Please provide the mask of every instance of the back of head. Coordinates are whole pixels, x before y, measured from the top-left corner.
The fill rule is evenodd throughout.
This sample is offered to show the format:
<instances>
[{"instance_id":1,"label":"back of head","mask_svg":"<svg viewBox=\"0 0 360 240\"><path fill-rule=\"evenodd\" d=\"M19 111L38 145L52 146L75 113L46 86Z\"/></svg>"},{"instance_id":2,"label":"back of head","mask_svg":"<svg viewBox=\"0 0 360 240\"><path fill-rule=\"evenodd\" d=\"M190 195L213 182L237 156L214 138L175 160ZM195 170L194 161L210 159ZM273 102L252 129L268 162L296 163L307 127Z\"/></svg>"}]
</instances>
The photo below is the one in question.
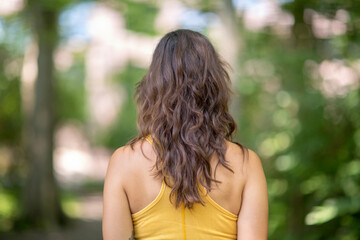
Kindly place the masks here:
<instances>
[{"instance_id":1,"label":"back of head","mask_svg":"<svg viewBox=\"0 0 360 240\"><path fill-rule=\"evenodd\" d=\"M147 73L137 85L136 94L138 109L138 125L139 135L128 143L132 145L140 139L148 135L152 135L157 156L155 167L156 175L163 177L167 184L173 188L171 194L174 198L176 207L182 203L190 209L195 202L202 202L199 192L199 183L209 190L212 182L216 181L211 176L210 156L216 154L221 164L230 170L224 158L226 147L225 140L230 140L236 125L228 110L228 105L231 91L229 87L230 81L226 68L226 64L220 59L214 48L207 38L200 33L189 30L180 29L166 34L160 41L155 49L150 67Z\"/></svg>"}]
</instances>

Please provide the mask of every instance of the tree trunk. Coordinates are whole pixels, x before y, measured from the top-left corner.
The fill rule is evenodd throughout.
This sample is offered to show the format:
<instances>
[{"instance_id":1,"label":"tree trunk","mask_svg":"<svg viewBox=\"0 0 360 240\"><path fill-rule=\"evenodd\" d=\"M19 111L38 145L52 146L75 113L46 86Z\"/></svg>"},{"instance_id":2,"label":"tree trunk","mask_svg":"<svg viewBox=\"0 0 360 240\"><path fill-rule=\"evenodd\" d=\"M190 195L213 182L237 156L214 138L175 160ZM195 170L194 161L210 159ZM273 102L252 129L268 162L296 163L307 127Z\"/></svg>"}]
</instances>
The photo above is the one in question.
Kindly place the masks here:
<instances>
[{"instance_id":1,"label":"tree trunk","mask_svg":"<svg viewBox=\"0 0 360 240\"><path fill-rule=\"evenodd\" d=\"M233 4L232 0L224 0L226 1L221 1L221 3L219 11L219 15L222 21L225 32L224 40L227 46L231 46L230 55L227 60L232 68L230 75L232 82L232 89L235 89L238 83L239 79L239 67L240 51L242 43L240 33L240 19L236 15L236 10ZM237 123L239 123L241 118L242 108L242 103L241 96L237 96L232 100L230 108L231 112Z\"/></svg>"},{"instance_id":2,"label":"tree trunk","mask_svg":"<svg viewBox=\"0 0 360 240\"><path fill-rule=\"evenodd\" d=\"M25 117L27 122L26 127L25 146L26 156L28 160L28 174L26 184L24 191L22 219L32 226L46 228L57 225L65 220L64 215L61 209L56 182L53 171L53 148L54 118L53 110L54 106L53 85L54 80L53 73L53 53L57 40L57 12L53 9L46 9L38 2L29 0L28 13L32 22L33 30L38 47L37 68L37 76L32 97L33 101L29 114Z\"/></svg>"},{"instance_id":3,"label":"tree trunk","mask_svg":"<svg viewBox=\"0 0 360 240\"><path fill-rule=\"evenodd\" d=\"M293 4L292 14L293 14L295 22L292 28L292 33L293 43L294 47L299 48L303 47L308 48L315 49L315 39L312 33L311 25L307 24L305 24L304 19L304 15L306 7L306 5L308 1L299 0L295 0L292 4Z\"/></svg>"}]
</instances>

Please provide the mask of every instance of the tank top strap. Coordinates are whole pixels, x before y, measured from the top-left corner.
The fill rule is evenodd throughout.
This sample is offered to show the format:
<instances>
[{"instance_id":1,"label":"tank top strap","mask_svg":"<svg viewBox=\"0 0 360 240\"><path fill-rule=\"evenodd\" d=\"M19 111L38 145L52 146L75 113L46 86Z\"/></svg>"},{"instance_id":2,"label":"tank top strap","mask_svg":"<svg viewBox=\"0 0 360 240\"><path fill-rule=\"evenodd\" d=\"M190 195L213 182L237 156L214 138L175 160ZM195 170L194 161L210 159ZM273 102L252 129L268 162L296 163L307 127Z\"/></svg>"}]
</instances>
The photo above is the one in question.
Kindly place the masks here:
<instances>
[{"instance_id":1,"label":"tank top strap","mask_svg":"<svg viewBox=\"0 0 360 240\"><path fill-rule=\"evenodd\" d=\"M145 137L145 141L146 139L152 146L153 144L153 140L151 136L152 135L149 135Z\"/></svg>"},{"instance_id":2,"label":"tank top strap","mask_svg":"<svg viewBox=\"0 0 360 240\"><path fill-rule=\"evenodd\" d=\"M161 145L157 139L152 137L151 135L146 135L148 136L144 137L153 147L155 147L154 144L154 140L156 144L156 145L160 147L160 151L163 151L163 147L162 149Z\"/></svg>"}]
</instances>

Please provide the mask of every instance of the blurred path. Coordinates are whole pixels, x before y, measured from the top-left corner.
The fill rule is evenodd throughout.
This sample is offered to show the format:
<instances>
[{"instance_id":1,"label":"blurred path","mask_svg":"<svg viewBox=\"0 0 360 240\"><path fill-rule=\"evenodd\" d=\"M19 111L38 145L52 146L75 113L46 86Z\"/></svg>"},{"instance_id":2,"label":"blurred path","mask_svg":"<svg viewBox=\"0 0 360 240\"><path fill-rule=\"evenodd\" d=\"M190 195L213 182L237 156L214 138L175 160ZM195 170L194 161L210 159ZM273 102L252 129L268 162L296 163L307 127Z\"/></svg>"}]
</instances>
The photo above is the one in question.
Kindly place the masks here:
<instances>
[{"instance_id":1,"label":"blurred path","mask_svg":"<svg viewBox=\"0 0 360 240\"><path fill-rule=\"evenodd\" d=\"M72 225L66 228L52 231L48 233L31 231L27 232L19 233L11 233L4 235L0 235L0 239L5 240L85 240L83 239L90 240L101 240L102 238L101 225L101 221L97 220L86 220L76 219Z\"/></svg>"},{"instance_id":2,"label":"blurred path","mask_svg":"<svg viewBox=\"0 0 360 240\"><path fill-rule=\"evenodd\" d=\"M58 229L47 232L36 231L32 230L21 232L12 233L8 233L4 235L0 235L0 240L86 240L101 240L102 238L101 220L102 216L102 198L101 193L92 194L86 195L79 198L79 204L80 208L79 210L81 218L73 219L70 220L69 226L62 229Z\"/></svg>"}]
</instances>

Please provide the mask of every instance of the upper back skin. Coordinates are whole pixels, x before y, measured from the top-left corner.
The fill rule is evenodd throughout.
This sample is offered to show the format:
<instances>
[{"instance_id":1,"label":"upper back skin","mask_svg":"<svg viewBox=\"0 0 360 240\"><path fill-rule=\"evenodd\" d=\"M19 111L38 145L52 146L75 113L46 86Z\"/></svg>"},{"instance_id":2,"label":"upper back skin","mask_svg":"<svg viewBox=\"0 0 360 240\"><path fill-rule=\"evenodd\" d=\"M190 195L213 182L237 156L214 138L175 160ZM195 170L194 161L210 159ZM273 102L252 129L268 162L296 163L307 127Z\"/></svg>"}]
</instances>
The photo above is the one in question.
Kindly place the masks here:
<instances>
[{"instance_id":1,"label":"upper back skin","mask_svg":"<svg viewBox=\"0 0 360 240\"><path fill-rule=\"evenodd\" d=\"M155 163L156 155L150 143L145 140L136 143L133 150L130 146L124 146L123 152L127 162L121 166L126 168L120 172L126 172L126 176L123 176L124 182L124 189L127 196L131 213L135 213L143 209L155 199L160 192L162 181L162 177L154 177L153 167ZM236 215L239 213L241 206L241 199L246 180L246 166L247 160L243 158L243 154L241 148L232 142L226 141L227 146L227 150L225 154L225 158L233 173L220 164L217 166L216 173L214 177L214 170L218 160L214 154L210 162L212 173L212 177L222 183L212 183L211 187L212 189L209 195L214 201L227 210ZM141 150L141 144L144 153L149 159L144 156ZM249 150L251 156L251 150Z\"/></svg>"}]
</instances>

